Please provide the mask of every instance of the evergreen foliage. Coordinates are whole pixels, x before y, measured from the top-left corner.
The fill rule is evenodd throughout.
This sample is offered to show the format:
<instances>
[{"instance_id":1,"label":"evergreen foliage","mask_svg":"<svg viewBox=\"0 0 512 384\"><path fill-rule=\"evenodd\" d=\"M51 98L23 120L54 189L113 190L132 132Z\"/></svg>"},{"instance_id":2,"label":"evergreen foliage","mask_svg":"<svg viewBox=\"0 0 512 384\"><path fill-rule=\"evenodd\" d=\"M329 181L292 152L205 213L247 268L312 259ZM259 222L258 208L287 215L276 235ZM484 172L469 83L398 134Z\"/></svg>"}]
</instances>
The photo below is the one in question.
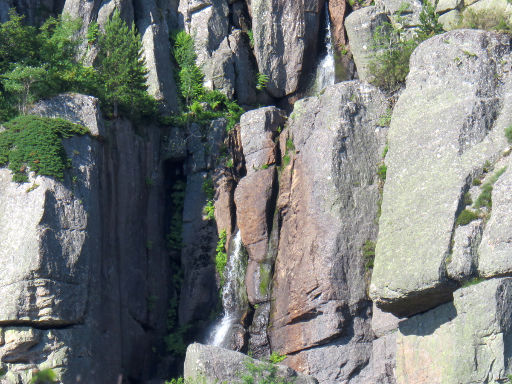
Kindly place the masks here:
<instances>
[{"instance_id":1,"label":"evergreen foliage","mask_svg":"<svg viewBox=\"0 0 512 384\"><path fill-rule=\"evenodd\" d=\"M99 93L108 108L112 108L113 116L118 117L120 111L131 119L138 120L141 116L154 114L156 106L153 99L147 93L146 76L148 72L142 55L142 42L134 24L130 28L122 18L117 9L105 26L105 32L99 36L98 45L97 69L99 78Z\"/></svg>"},{"instance_id":2,"label":"evergreen foliage","mask_svg":"<svg viewBox=\"0 0 512 384\"><path fill-rule=\"evenodd\" d=\"M181 111L177 116L173 116L163 122L175 125L185 127L192 123L197 123L203 125L209 124L212 120L222 117L226 118L228 122L227 129L229 131L237 124L244 111L236 102L228 99L227 96L216 90L213 91L205 89L203 84L204 76L201 70L196 63L197 56L195 52L194 41L192 37L184 31L180 31L171 35L171 41L173 46L172 53L178 70L176 78L181 98Z\"/></svg>"},{"instance_id":3,"label":"evergreen foliage","mask_svg":"<svg viewBox=\"0 0 512 384\"><path fill-rule=\"evenodd\" d=\"M51 176L61 181L64 177L64 171L67 165L67 160L62 143L62 139L87 133L87 129L83 127L64 120L31 116L20 116L3 125L7 129L0 133L0 166L8 166L13 173L13 180L17 182L24 182L28 180L27 172L32 171L39 175Z\"/></svg>"}]
</instances>

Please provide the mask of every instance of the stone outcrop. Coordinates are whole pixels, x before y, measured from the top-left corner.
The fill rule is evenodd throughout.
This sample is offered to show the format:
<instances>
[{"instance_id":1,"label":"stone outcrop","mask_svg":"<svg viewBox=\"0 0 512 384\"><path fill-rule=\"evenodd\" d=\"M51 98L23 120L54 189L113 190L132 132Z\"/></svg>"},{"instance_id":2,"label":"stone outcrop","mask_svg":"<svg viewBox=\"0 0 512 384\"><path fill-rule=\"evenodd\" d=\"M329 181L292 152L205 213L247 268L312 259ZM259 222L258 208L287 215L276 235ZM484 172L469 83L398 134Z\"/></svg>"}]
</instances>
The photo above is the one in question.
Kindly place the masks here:
<instances>
[{"instance_id":1,"label":"stone outcrop","mask_svg":"<svg viewBox=\"0 0 512 384\"><path fill-rule=\"evenodd\" d=\"M251 374L246 365L253 364L267 370L266 366L268 363L253 359L241 353L212 346L208 346L195 343L187 347L187 353L185 362L184 377L190 380L199 379L204 380L204 384L212 384L220 382L234 383L242 383L242 376ZM296 372L291 369L281 365L276 365L277 371L273 380L282 380L299 384L314 384L318 382L313 378Z\"/></svg>"},{"instance_id":2,"label":"stone outcrop","mask_svg":"<svg viewBox=\"0 0 512 384\"><path fill-rule=\"evenodd\" d=\"M372 347L372 336L370 323L371 307L367 297L362 247L368 241L375 240L377 233L376 217L379 194L376 172L385 141L386 129L377 127L379 118L386 111L387 102L383 93L368 84L355 81L329 86L321 96L309 98L297 102L288 125L289 138L285 155L290 157L290 162L281 175L278 206L281 223L278 253L273 281L271 321L269 330L272 350L289 355L286 363L293 368L316 377L324 384L348 380L367 365Z\"/></svg>"},{"instance_id":3,"label":"stone outcrop","mask_svg":"<svg viewBox=\"0 0 512 384\"><path fill-rule=\"evenodd\" d=\"M365 7L353 12L346 18L345 25L346 30L350 44L350 48L357 69L357 73L360 80L370 81L372 77L369 69L371 60L375 54L374 41L374 34L379 26L382 26L385 22L389 22L389 18L387 14L375 6Z\"/></svg>"},{"instance_id":4,"label":"stone outcrop","mask_svg":"<svg viewBox=\"0 0 512 384\"><path fill-rule=\"evenodd\" d=\"M62 182L41 176L31 177L31 184L14 184L8 170L0 170L1 244L0 258L5 269L1 279L0 350L0 369L7 370L6 381L16 383L29 383L32 370L37 367L54 368L64 383L84 382L105 383L116 382L120 376L130 380L140 380L156 374L151 361L154 348L167 332L166 315L170 292L162 287L169 287L170 274L164 237L156 235L164 231L164 197L162 193L163 176L159 155L160 132L153 128L146 131L146 140L137 134L127 121L103 122L95 98L70 94L39 103L33 110L40 115L61 117L84 124L93 132L99 133L98 139L88 135L66 139L63 144L73 165Z\"/></svg>"},{"instance_id":5,"label":"stone outcrop","mask_svg":"<svg viewBox=\"0 0 512 384\"><path fill-rule=\"evenodd\" d=\"M324 0L301 0L292 2L283 0L252 0L250 5L252 14L252 24L254 36L254 48L259 72L270 77L265 89L274 97L282 97L293 93L298 90L300 81L312 68L315 63L318 34L320 23L320 13L323 8Z\"/></svg>"},{"instance_id":6,"label":"stone outcrop","mask_svg":"<svg viewBox=\"0 0 512 384\"><path fill-rule=\"evenodd\" d=\"M511 51L510 42L505 36L481 31L459 30L428 39L413 52L406 88L394 108L389 137L389 152L386 158L387 176L384 192L375 264L370 290L371 296L381 308L401 316L407 316L424 311L451 300L457 284L448 277L446 265L452 250L456 218L464 207L464 196L487 162L494 162L507 145L503 132L510 122L509 117L512 106L511 79L507 65Z\"/></svg>"},{"instance_id":7,"label":"stone outcrop","mask_svg":"<svg viewBox=\"0 0 512 384\"><path fill-rule=\"evenodd\" d=\"M499 278L479 283L456 291L453 303L446 303L426 313L414 316L400 323L397 339L397 364L396 371L397 383L465 383L504 382L509 372L510 345L512 334L510 307L512 288L512 278Z\"/></svg>"}]
</instances>

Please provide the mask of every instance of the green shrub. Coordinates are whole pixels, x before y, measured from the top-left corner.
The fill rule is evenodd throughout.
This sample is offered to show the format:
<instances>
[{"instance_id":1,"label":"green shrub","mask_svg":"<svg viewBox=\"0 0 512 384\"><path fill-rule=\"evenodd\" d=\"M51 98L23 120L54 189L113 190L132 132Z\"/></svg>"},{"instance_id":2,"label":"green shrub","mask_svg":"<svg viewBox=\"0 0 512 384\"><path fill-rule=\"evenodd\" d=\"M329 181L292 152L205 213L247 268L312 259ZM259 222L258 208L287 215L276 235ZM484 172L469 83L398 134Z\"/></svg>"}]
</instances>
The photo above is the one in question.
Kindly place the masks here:
<instances>
[{"instance_id":1,"label":"green shrub","mask_svg":"<svg viewBox=\"0 0 512 384\"><path fill-rule=\"evenodd\" d=\"M486 183L481 186L481 192L480 194L475 202L474 206L477 210L483 207L490 209L492 208L492 196L493 186L500 176L505 172L507 168L505 167L496 172Z\"/></svg>"},{"instance_id":2,"label":"green shrub","mask_svg":"<svg viewBox=\"0 0 512 384\"><path fill-rule=\"evenodd\" d=\"M47 384L54 383L58 381L57 376L57 374L51 369L45 369L33 374L30 384Z\"/></svg>"},{"instance_id":3,"label":"green shrub","mask_svg":"<svg viewBox=\"0 0 512 384\"><path fill-rule=\"evenodd\" d=\"M479 219L479 215L476 213L472 211L465 209L459 214L459 215L456 220L456 226L464 226L475 220Z\"/></svg>"},{"instance_id":4,"label":"green shrub","mask_svg":"<svg viewBox=\"0 0 512 384\"><path fill-rule=\"evenodd\" d=\"M247 373L241 376L242 384L292 384L294 380L290 381L283 378L278 375L278 367L270 362L253 362L250 360L245 361L245 365Z\"/></svg>"},{"instance_id":5,"label":"green shrub","mask_svg":"<svg viewBox=\"0 0 512 384\"><path fill-rule=\"evenodd\" d=\"M285 355L281 355L275 351L271 353L271 354L269 357L269 362L273 364L277 364L285 360L288 357Z\"/></svg>"},{"instance_id":6,"label":"green shrub","mask_svg":"<svg viewBox=\"0 0 512 384\"><path fill-rule=\"evenodd\" d=\"M254 35L252 30L247 30L246 32L249 39L251 49L252 48L254 48Z\"/></svg>"},{"instance_id":7,"label":"green shrub","mask_svg":"<svg viewBox=\"0 0 512 384\"><path fill-rule=\"evenodd\" d=\"M204 88L203 82L204 76L201 70L196 64L197 57L194 46L194 41L192 37L184 31L180 31L171 35L171 42L173 46L172 53L178 69L177 81L180 92L180 96L182 105L180 113L174 116L168 118L168 123L181 127L186 127L191 123L198 123L202 125L207 125L213 120L222 117L226 118L228 122L226 128L228 132L232 130L239 120L244 111L236 102L228 99L227 96L216 90L211 91ZM209 105L209 109L204 109L198 105L203 102Z\"/></svg>"},{"instance_id":8,"label":"green shrub","mask_svg":"<svg viewBox=\"0 0 512 384\"><path fill-rule=\"evenodd\" d=\"M384 127L389 127L390 125L392 113L392 111L389 107L386 111L386 113L379 118L378 125Z\"/></svg>"},{"instance_id":9,"label":"green shrub","mask_svg":"<svg viewBox=\"0 0 512 384\"><path fill-rule=\"evenodd\" d=\"M383 164L378 167L377 172L378 175L381 180L384 181L386 180L387 172L387 166L384 164Z\"/></svg>"},{"instance_id":10,"label":"green shrub","mask_svg":"<svg viewBox=\"0 0 512 384\"><path fill-rule=\"evenodd\" d=\"M86 36L88 43L91 45L96 43L98 38L100 34L99 25L97 22L93 21L89 24Z\"/></svg>"},{"instance_id":11,"label":"green shrub","mask_svg":"<svg viewBox=\"0 0 512 384\"><path fill-rule=\"evenodd\" d=\"M505 137L506 137L509 144L512 144L512 125L511 125L505 129Z\"/></svg>"},{"instance_id":12,"label":"green shrub","mask_svg":"<svg viewBox=\"0 0 512 384\"><path fill-rule=\"evenodd\" d=\"M74 135L82 135L88 132L86 128L62 119L56 119L31 116L21 116L10 121L3 126L7 129L0 133L0 166L7 166L13 173L13 180L17 182L24 182L28 181L27 171L32 171L39 175L44 175L60 180L64 180L64 171L68 163L62 142L62 138L68 138Z\"/></svg>"},{"instance_id":13,"label":"green shrub","mask_svg":"<svg viewBox=\"0 0 512 384\"><path fill-rule=\"evenodd\" d=\"M222 230L219 234L219 239L217 243L216 252L215 262L217 273L219 274L220 282L221 287L224 286L225 280L224 274L227 263L226 243L227 239L227 234L226 230Z\"/></svg>"},{"instance_id":14,"label":"green shrub","mask_svg":"<svg viewBox=\"0 0 512 384\"><path fill-rule=\"evenodd\" d=\"M269 267L264 264L260 264L259 267L259 277L260 281L259 286L259 290L260 294L264 296L267 295L271 281L272 278L271 273L270 267Z\"/></svg>"},{"instance_id":15,"label":"green shrub","mask_svg":"<svg viewBox=\"0 0 512 384\"><path fill-rule=\"evenodd\" d=\"M264 90L266 87L269 80L269 76L265 74L261 73L257 73L256 78L256 89L260 91Z\"/></svg>"},{"instance_id":16,"label":"green shrub","mask_svg":"<svg viewBox=\"0 0 512 384\"><path fill-rule=\"evenodd\" d=\"M130 28L121 17L117 9L105 25L105 32L98 37L98 55L95 62L99 78L99 85L98 90L106 107L112 108L113 116L118 117L120 111L132 119L137 120L144 116L154 115L156 111L156 101L148 95L146 79L148 73L142 53L143 49L140 36L133 22Z\"/></svg>"},{"instance_id":17,"label":"green shrub","mask_svg":"<svg viewBox=\"0 0 512 384\"><path fill-rule=\"evenodd\" d=\"M365 270L368 271L374 267L375 252L376 244L374 241L367 240L364 244L362 249L364 262L365 262Z\"/></svg>"},{"instance_id":18,"label":"green shrub","mask_svg":"<svg viewBox=\"0 0 512 384\"><path fill-rule=\"evenodd\" d=\"M439 15L435 12L436 7L435 2L431 4L428 0L423 3L422 10L419 16L420 23L419 27L418 38L422 41L427 39L433 36L444 32L443 26L439 21Z\"/></svg>"},{"instance_id":19,"label":"green shrub","mask_svg":"<svg viewBox=\"0 0 512 384\"><path fill-rule=\"evenodd\" d=\"M378 87L391 91L395 90L404 82L409 71L409 60L412 53L418 44L418 41L414 38L407 38L403 29L394 26L392 23L387 22L378 27L374 35L374 48L376 52L369 64L369 70L373 78L371 82Z\"/></svg>"},{"instance_id":20,"label":"green shrub","mask_svg":"<svg viewBox=\"0 0 512 384\"><path fill-rule=\"evenodd\" d=\"M475 277L471 279L466 281L462 284L463 289L464 288L481 283L481 282L485 281L485 279L480 277Z\"/></svg>"},{"instance_id":21,"label":"green shrub","mask_svg":"<svg viewBox=\"0 0 512 384\"><path fill-rule=\"evenodd\" d=\"M389 91L394 91L398 89L405 80L409 70L409 63L410 57L414 49L424 40L436 34L444 32L442 26L439 22L439 17L435 11L435 5L425 1L420 14L420 23L417 34L409 36L406 30L401 26L403 18L399 15L407 9L406 2L400 9L395 16L395 23L387 22L376 28L373 38L374 42L373 48L376 52L369 64L369 70L373 78L371 82L375 85Z\"/></svg>"}]
</instances>

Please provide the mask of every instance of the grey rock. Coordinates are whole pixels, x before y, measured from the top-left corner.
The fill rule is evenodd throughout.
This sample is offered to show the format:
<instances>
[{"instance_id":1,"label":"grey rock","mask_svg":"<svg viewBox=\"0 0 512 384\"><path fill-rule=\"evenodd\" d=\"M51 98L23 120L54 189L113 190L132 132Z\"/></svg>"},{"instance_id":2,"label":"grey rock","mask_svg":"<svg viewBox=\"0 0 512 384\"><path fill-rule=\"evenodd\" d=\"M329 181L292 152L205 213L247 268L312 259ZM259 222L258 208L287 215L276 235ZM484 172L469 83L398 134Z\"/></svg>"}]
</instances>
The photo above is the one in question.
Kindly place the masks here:
<instances>
[{"instance_id":1,"label":"grey rock","mask_svg":"<svg viewBox=\"0 0 512 384\"><path fill-rule=\"evenodd\" d=\"M244 113L240 120L240 128L243 151L248 172L253 172L265 165L276 163L276 148L275 139L278 134L278 129L283 127L286 120L286 116L285 112L275 107L264 107Z\"/></svg>"},{"instance_id":2,"label":"grey rock","mask_svg":"<svg viewBox=\"0 0 512 384\"><path fill-rule=\"evenodd\" d=\"M201 61L202 69L205 75L205 84L207 88L212 89L219 90L231 99L235 96L235 79L236 77L234 65L233 52L230 47L229 42L229 38L225 37L218 47L208 58Z\"/></svg>"},{"instance_id":3,"label":"grey rock","mask_svg":"<svg viewBox=\"0 0 512 384\"><path fill-rule=\"evenodd\" d=\"M447 11L457 9L463 5L463 0L440 0L437 4L436 9L436 13L444 13Z\"/></svg>"},{"instance_id":4,"label":"grey rock","mask_svg":"<svg viewBox=\"0 0 512 384\"><path fill-rule=\"evenodd\" d=\"M457 10L453 10L439 16L439 21L442 25L445 30L451 30L456 28L460 21L461 17L461 12Z\"/></svg>"},{"instance_id":5,"label":"grey rock","mask_svg":"<svg viewBox=\"0 0 512 384\"><path fill-rule=\"evenodd\" d=\"M385 9L389 15L395 15L400 10L402 10L400 23L402 26L409 27L417 26L420 24L419 15L422 9L422 5L421 1L417 0L409 0L405 1L399 0L376 0L376 6Z\"/></svg>"},{"instance_id":6,"label":"grey rock","mask_svg":"<svg viewBox=\"0 0 512 384\"><path fill-rule=\"evenodd\" d=\"M266 93L259 92L257 93L255 88L257 68L252 52L249 46L248 38L239 30L234 30L229 37L229 45L233 55L233 59L235 74L235 81L234 86L237 100L240 105L252 105L261 102L264 104L269 104L271 103L264 99Z\"/></svg>"},{"instance_id":7,"label":"grey rock","mask_svg":"<svg viewBox=\"0 0 512 384\"><path fill-rule=\"evenodd\" d=\"M187 150L190 155L187 160L187 167L188 173L195 173L213 169L217 163L219 159L220 152L222 148L226 132L227 121L222 117L211 122L209 127L205 128L195 123L191 124L189 135L187 138Z\"/></svg>"},{"instance_id":8,"label":"grey rock","mask_svg":"<svg viewBox=\"0 0 512 384\"><path fill-rule=\"evenodd\" d=\"M1 0L0 3L0 22L2 23L8 20L9 18L8 12L11 7L11 6L8 0Z\"/></svg>"},{"instance_id":9,"label":"grey rock","mask_svg":"<svg viewBox=\"0 0 512 384\"><path fill-rule=\"evenodd\" d=\"M260 359L268 358L271 352L270 349L270 345L267 333L268 323L269 325L270 305L270 301L262 304L259 304L255 310L253 321L249 329L250 334L249 343L249 351L251 351L253 357Z\"/></svg>"},{"instance_id":10,"label":"grey rock","mask_svg":"<svg viewBox=\"0 0 512 384\"><path fill-rule=\"evenodd\" d=\"M301 78L309 72L316 61L316 52L318 31L320 22L320 14L323 4L323 0L301 0L293 2L281 0L251 0L252 25L254 36L254 48L260 74L266 74L269 78L266 88L272 97L281 97L291 94L298 89Z\"/></svg>"},{"instance_id":11,"label":"grey rock","mask_svg":"<svg viewBox=\"0 0 512 384\"><path fill-rule=\"evenodd\" d=\"M510 45L501 35L473 30L458 30L434 37L422 43L413 53L405 91L401 94L393 112L389 137L389 151L386 158L387 178L385 183L374 269L369 293L378 306L399 316L406 316L423 311L450 300L456 286L447 278L445 262L450 250L455 218L473 176L477 174L486 161L493 161L507 145L502 132L509 123L508 118L512 106L510 77L498 63L502 58L509 61ZM502 82L495 81L503 75Z\"/></svg>"},{"instance_id":12,"label":"grey rock","mask_svg":"<svg viewBox=\"0 0 512 384\"><path fill-rule=\"evenodd\" d=\"M162 148L161 146L162 158L164 160L185 160L187 155L187 142L185 136L184 130L181 128L177 128L173 127L168 129L166 133L162 138Z\"/></svg>"},{"instance_id":13,"label":"grey rock","mask_svg":"<svg viewBox=\"0 0 512 384\"><path fill-rule=\"evenodd\" d=\"M374 43L373 36L378 27L389 21L387 14L381 11L375 6L371 6L362 8L351 13L346 19L345 26L350 44L350 49L353 55L354 61L356 65L358 76L360 80L368 81L372 79L369 69L370 63L376 51L373 47Z\"/></svg>"},{"instance_id":14,"label":"grey rock","mask_svg":"<svg viewBox=\"0 0 512 384\"><path fill-rule=\"evenodd\" d=\"M32 109L30 113L41 116L54 118L59 117L77 124L87 127L92 136L105 136L106 134L104 125L99 107L99 101L97 98L73 93L67 93L45 100L38 102Z\"/></svg>"},{"instance_id":15,"label":"grey rock","mask_svg":"<svg viewBox=\"0 0 512 384\"><path fill-rule=\"evenodd\" d=\"M166 315L169 295L161 286L170 286L170 278L175 271L169 271L165 240L156 234L165 233L163 213L162 173L159 162L160 132L154 127L139 127L139 135L127 121L102 122L94 120L100 116L93 99L77 95L65 95L36 105L37 112L44 116L69 117L87 125L91 131L104 129L105 139L101 141L89 136L73 137L63 141L66 153L73 165L62 183L42 176L31 177L31 184L13 184L6 169L1 170L0 219L2 249L0 258L5 269L0 282L2 297L0 327L9 330L0 336L0 355L9 359L7 376L17 383L28 383L33 368L54 367L64 383L85 382L104 384L116 382L120 373L140 381L154 372L149 365L153 345L167 333ZM154 308L149 310L148 297L152 297ZM61 105L55 100L64 100L70 104ZM146 179L151 179L151 188L147 185Z\"/></svg>"},{"instance_id":16,"label":"grey rock","mask_svg":"<svg viewBox=\"0 0 512 384\"><path fill-rule=\"evenodd\" d=\"M195 343L187 347L187 353L185 362L184 375L185 379L189 379L202 378L206 384L211 384L219 382L242 383L242 376L248 373L247 366L248 362L263 366L264 363L249 357L241 353L212 346L208 346ZM287 380L292 380L297 384L314 384L318 382L313 378L296 372L291 369L277 364L277 377Z\"/></svg>"},{"instance_id":17,"label":"grey rock","mask_svg":"<svg viewBox=\"0 0 512 384\"><path fill-rule=\"evenodd\" d=\"M374 335L378 338L382 337L397 330L399 322L399 320L397 317L390 313L385 312L380 310L374 303L372 313L372 328Z\"/></svg>"},{"instance_id":18,"label":"grey rock","mask_svg":"<svg viewBox=\"0 0 512 384\"><path fill-rule=\"evenodd\" d=\"M195 1L189 2L189 0L180 0L179 11L183 15L186 31L194 37L196 53L198 57L197 62L199 66L207 65L208 61L221 44L229 35L229 8L227 0L212 0L207 2L208 6L197 9L194 5Z\"/></svg>"},{"instance_id":19,"label":"grey rock","mask_svg":"<svg viewBox=\"0 0 512 384\"><path fill-rule=\"evenodd\" d=\"M478 261L478 255L477 250L482 237L483 223L480 219L472 222L467 225L456 228L454 238L454 244L452 250L452 256L447 259L446 264L447 272L449 277L455 280L460 281L466 280L475 275Z\"/></svg>"},{"instance_id":20,"label":"grey rock","mask_svg":"<svg viewBox=\"0 0 512 384\"><path fill-rule=\"evenodd\" d=\"M169 6L165 7L161 3L156 0L145 0L136 2L135 11L136 24L139 32L142 37L142 42L145 61L148 70L147 81L149 94L153 95L157 100L161 101L165 104L165 108L169 111L177 112L178 106L177 90L174 78L174 66L171 60L168 24L165 19L170 14L177 13L177 9L173 9Z\"/></svg>"},{"instance_id":21,"label":"grey rock","mask_svg":"<svg viewBox=\"0 0 512 384\"><path fill-rule=\"evenodd\" d=\"M437 307L425 313L414 316L400 323L397 339L396 378L399 383L409 382L410 378L414 378L415 382L426 383L447 383L445 384L496 382L506 381L510 347L512 341L511 322L512 278L501 278L489 280L466 288L460 289L454 293L454 301Z\"/></svg>"},{"instance_id":22,"label":"grey rock","mask_svg":"<svg viewBox=\"0 0 512 384\"><path fill-rule=\"evenodd\" d=\"M386 111L387 101L383 93L374 87L358 81L350 81L327 87L322 95L301 100L296 103L288 125L295 149L288 152L292 159L281 175L280 193L278 205L282 223L273 284L270 336L272 350L294 355L287 363L293 368L313 375L326 384L347 380L366 365L371 353L373 336L371 331L370 316L371 309L366 294L366 283L362 247L365 242L376 238L377 228L375 221L379 196L376 173L387 131L378 127L379 117Z\"/></svg>"},{"instance_id":23,"label":"grey rock","mask_svg":"<svg viewBox=\"0 0 512 384\"><path fill-rule=\"evenodd\" d=\"M511 230L512 226L512 200L510 191L512 187L512 163L509 159L507 170L498 180L494 185L492 196L492 211L491 216L485 228L481 243L479 248L478 271L483 276L497 276L512 273L512 234Z\"/></svg>"},{"instance_id":24,"label":"grey rock","mask_svg":"<svg viewBox=\"0 0 512 384\"><path fill-rule=\"evenodd\" d=\"M212 258L218 239L217 233L214 223L207 220L203 214L203 208L206 203L206 198L202 186L207 177L207 173L195 173L188 176L183 213L182 247L182 266L184 274L183 283L181 289L181 298L179 308L179 320L182 325L196 321L208 319L210 313L214 308L217 300L216 273ZM198 246L199 238L201 246Z\"/></svg>"}]
</instances>

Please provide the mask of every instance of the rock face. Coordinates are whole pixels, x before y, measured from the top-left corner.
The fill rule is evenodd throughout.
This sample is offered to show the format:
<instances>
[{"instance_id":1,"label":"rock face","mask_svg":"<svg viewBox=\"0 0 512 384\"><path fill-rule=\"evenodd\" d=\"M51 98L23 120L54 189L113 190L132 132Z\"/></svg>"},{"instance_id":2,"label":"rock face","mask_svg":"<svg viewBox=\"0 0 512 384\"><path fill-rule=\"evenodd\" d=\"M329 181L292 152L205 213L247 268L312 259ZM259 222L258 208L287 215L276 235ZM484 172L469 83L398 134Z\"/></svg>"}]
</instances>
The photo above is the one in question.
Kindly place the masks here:
<instances>
[{"instance_id":1,"label":"rock face","mask_svg":"<svg viewBox=\"0 0 512 384\"><path fill-rule=\"evenodd\" d=\"M235 383L242 383L242 376L248 374L247 364L249 363L258 366L265 367L265 363L251 358L246 355L236 352L212 346L207 346L195 343L187 348L184 377L191 380L201 378L207 384L212 384L220 382ZM276 374L277 378L299 384L314 384L318 382L314 378L300 374L285 366L277 365L277 370Z\"/></svg>"},{"instance_id":2,"label":"rock face","mask_svg":"<svg viewBox=\"0 0 512 384\"><path fill-rule=\"evenodd\" d=\"M509 40L502 35L480 31L458 30L429 39L420 45L412 55L407 87L400 97L394 109L389 136L389 152L386 158L387 170L375 264L370 290L371 296L381 308L403 317L423 311L450 300L456 286L446 273L447 258L451 254L456 218L463 208L464 194L470 188L472 181L481 171L486 161L493 162L507 145L503 133L509 122L508 118L512 106L510 77L505 63L509 61L511 49Z\"/></svg>"},{"instance_id":3,"label":"rock face","mask_svg":"<svg viewBox=\"0 0 512 384\"><path fill-rule=\"evenodd\" d=\"M506 380L506 375L509 371L509 351L512 334L510 307L512 282L512 278L502 278L487 281L455 291L453 303L446 303L424 314L414 316L400 323L397 341L397 366L396 371L397 383L468 383L499 382Z\"/></svg>"},{"instance_id":4,"label":"rock face","mask_svg":"<svg viewBox=\"0 0 512 384\"><path fill-rule=\"evenodd\" d=\"M249 23L242 0L237 1L217 0L199 1L181 0L179 4L179 13L183 19L182 24L186 31L194 38L196 52L198 56L197 63L202 69L205 76L205 87L219 90L231 98L236 98L240 105L254 104L266 99L263 93L257 93L255 88L256 84L256 68L255 61L246 32L249 30Z\"/></svg>"},{"instance_id":5,"label":"rock face","mask_svg":"<svg viewBox=\"0 0 512 384\"><path fill-rule=\"evenodd\" d=\"M287 364L293 368L316 377L323 383L332 383L347 380L366 365L371 354L372 340L370 320L371 306L366 295L366 285L362 248L365 242L374 240L377 233L376 217L379 194L376 172L385 140L385 129L377 128L377 121L387 108L387 102L383 94L374 87L358 82L347 82L327 88L323 95L296 102L288 127L291 139L288 143L287 156L291 157L290 163L281 176L280 194L278 203L281 225L278 252L273 282L270 337L272 350L289 355Z\"/></svg>"},{"instance_id":6,"label":"rock face","mask_svg":"<svg viewBox=\"0 0 512 384\"><path fill-rule=\"evenodd\" d=\"M385 22L389 22L389 18L387 14L375 6L368 6L360 9L351 13L346 19L345 26L350 44L350 49L353 55L354 61L356 66L359 79L367 81L371 80L371 75L369 69L370 63L375 52L373 36L379 26L383 25Z\"/></svg>"},{"instance_id":7,"label":"rock face","mask_svg":"<svg viewBox=\"0 0 512 384\"><path fill-rule=\"evenodd\" d=\"M37 367L54 368L64 383L84 382L105 383L116 382L120 375L130 380L140 380L154 373L154 367L149 366L153 347L166 333L166 314L170 292L161 288L169 286L170 274L164 239L156 235L163 231L163 211L158 208L165 204L161 188L163 178L158 154L160 135L159 130L147 129L147 141L137 135L129 122L115 121L107 130L97 107L97 100L90 97L69 94L37 104L33 111L45 116L59 116L85 124L92 131L98 132L106 141L87 136L65 139L64 146L73 166L62 183L39 175L31 180L31 184L14 184L8 170L0 170L0 241L1 245L0 258L5 269L0 284L2 293L0 309L0 368L7 371L6 380L10 383L25 383L30 381L32 369ZM151 176L153 188L149 188L146 181Z\"/></svg>"},{"instance_id":8,"label":"rock face","mask_svg":"<svg viewBox=\"0 0 512 384\"><path fill-rule=\"evenodd\" d=\"M301 0L292 2L283 0L251 0L252 23L254 36L254 46L259 72L268 76L269 80L266 87L267 91L274 97L281 97L292 94L299 88L299 82L311 69L316 59L316 51L321 12L324 2L323 0Z\"/></svg>"}]
</instances>

